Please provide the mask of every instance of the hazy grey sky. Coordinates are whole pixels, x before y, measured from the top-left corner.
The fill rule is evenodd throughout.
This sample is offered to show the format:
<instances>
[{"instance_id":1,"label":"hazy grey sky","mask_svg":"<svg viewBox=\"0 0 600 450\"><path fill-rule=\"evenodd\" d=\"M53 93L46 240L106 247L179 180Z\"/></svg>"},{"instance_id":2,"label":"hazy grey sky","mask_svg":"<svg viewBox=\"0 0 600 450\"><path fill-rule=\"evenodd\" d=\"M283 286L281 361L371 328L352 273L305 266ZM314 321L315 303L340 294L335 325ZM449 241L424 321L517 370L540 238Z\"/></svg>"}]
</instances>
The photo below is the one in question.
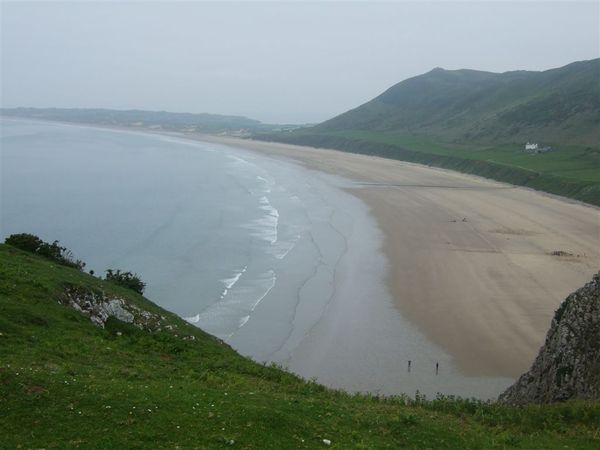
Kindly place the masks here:
<instances>
[{"instance_id":1,"label":"hazy grey sky","mask_svg":"<svg viewBox=\"0 0 600 450\"><path fill-rule=\"evenodd\" d=\"M318 122L363 103L395 83L438 66L450 69L465 68L495 71L522 69L542 70L600 56L600 2L387 2L240 3L174 2L1 2L1 45L2 106L97 107L239 114L270 122Z\"/></svg>"}]
</instances>

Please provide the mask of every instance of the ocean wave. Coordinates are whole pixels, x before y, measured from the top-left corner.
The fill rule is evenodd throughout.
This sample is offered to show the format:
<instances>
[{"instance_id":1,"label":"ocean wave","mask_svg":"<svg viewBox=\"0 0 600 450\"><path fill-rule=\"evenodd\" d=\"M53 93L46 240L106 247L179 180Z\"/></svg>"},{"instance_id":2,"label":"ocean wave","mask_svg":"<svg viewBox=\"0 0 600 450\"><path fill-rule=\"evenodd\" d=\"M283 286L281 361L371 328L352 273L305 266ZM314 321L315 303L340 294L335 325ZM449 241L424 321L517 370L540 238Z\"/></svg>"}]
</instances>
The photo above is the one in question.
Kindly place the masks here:
<instances>
[{"instance_id":1,"label":"ocean wave","mask_svg":"<svg viewBox=\"0 0 600 450\"><path fill-rule=\"evenodd\" d=\"M246 324L257 307L267 296L276 284L277 277L273 269L268 271L239 283L235 283L229 290L230 295L217 301L207 309L197 315L184 318L189 322L218 337L227 340L238 330Z\"/></svg>"},{"instance_id":2,"label":"ocean wave","mask_svg":"<svg viewBox=\"0 0 600 450\"><path fill-rule=\"evenodd\" d=\"M238 282L242 275L246 272L247 268L247 264L246 266L234 276L230 278L223 279L220 281L224 284L225 288L222 293L220 298L223 299L227 294L232 287Z\"/></svg>"},{"instance_id":3,"label":"ocean wave","mask_svg":"<svg viewBox=\"0 0 600 450\"><path fill-rule=\"evenodd\" d=\"M278 235L279 213L277 209L273 207L268 198L263 195L259 200L260 205L260 209L266 212L266 214L263 218L263 222L268 224L272 231L270 241L271 244L275 244L278 239Z\"/></svg>"},{"instance_id":4,"label":"ocean wave","mask_svg":"<svg viewBox=\"0 0 600 450\"><path fill-rule=\"evenodd\" d=\"M266 274L269 281L268 282L265 292L255 300L252 304L250 308L250 312L253 312L259 304L270 292L276 284L277 276L273 270L269 270Z\"/></svg>"},{"instance_id":5,"label":"ocean wave","mask_svg":"<svg viewBox=\"0 0 600 450\"><path fill-rule=\"evenodd\" d=\"M183 319L190 323L195 324L199 322L200 320L200 314L196 314L195 316L187 317L183 317Z\"/></svg>"},{"instance_id":6,"label":"ocean wave","mask_svg":"<svg viewBox=\"0 0 600 450\"><path fill-rule=\"evenodd\" d=\"M273 248L271 253L276 259L281 260L285 258L291 250L295 248L297 242L300 236L296 236L293 241L284 241L282 240L278 241L277 245Z\"/></svg>"},{"instance_id":7,"label":"ocean wave","mask_svg":"<svg viewBox=\"0 0 600 450\"><path fill-rule=\"evenodd\" d=\"M241 166L255 166L252 163L244 159L230 153L226 153L226 157L235 163Z\"/></svg>"},{"instance_id":8,"label":"ocean wave","mask_svg":"<svg viewBox=\"0 0 600 450\"><path fill-rule=\"evenodd\" d=\"M238 329L243 327L248 321L250 319L250 315L245 315L247 316L242 317L239 321Z\"/></svg>"},{"instance_id":9,"label":"ocean wave","mask_svg":"<svg viewBox=\"0 0 600 450\"><path fill-rule=\"evenodd\" d=\"M270 278L270 282L264 293L257 298L250 306L249 314L242 317L239 321L238 329L242 328L248 321L252 313L264 298L268 295L275 285L277 278L275 272L271 270L267 272L267 273Z\"/></svg>"},{"instance_id":10,"label":"ocean wave","mask_svg":"<svg viewBox=\"0 0 600 450\"><path fill-rule=\"evenodd\" d=\"M256 178L258 180L262 182L264 186L264 192L267 193L271 193L271 189L272 187L275 183L272 181L265 178L261 176L257 175Z\"/></svg>"},{"instance_id":11,"label":"ocean wave","mask_svg":"<svg viewBox=\"0 0 600 450\"><path fill-rule=\"evenodd\" d=\"M265 212L263 216L248 223L244 226L251 231L250 235L268 242L272 245L278 242L278 235L279 213L277 209L273 207L266 195L259 198L259 209Z\"/></svg>"}]
</instances>

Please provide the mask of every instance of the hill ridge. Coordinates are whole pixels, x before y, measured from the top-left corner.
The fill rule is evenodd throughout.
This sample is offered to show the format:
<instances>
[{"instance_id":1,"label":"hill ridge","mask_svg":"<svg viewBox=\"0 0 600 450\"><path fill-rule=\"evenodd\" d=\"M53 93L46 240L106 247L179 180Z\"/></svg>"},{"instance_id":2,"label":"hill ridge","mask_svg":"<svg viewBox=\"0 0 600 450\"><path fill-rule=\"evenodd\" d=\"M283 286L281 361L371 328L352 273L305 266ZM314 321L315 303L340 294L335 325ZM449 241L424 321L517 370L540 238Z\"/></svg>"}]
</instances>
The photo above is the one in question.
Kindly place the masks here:
<instances>
[{"instance_id":1,"label":"hill ridge","mask_svg":"<svg viewBox=\"0 0 600 450\"><path fill-rule=\"evenodd\" d=\"M544 140L587 144L597 144L600 132L592 126L600 123L600 59L585 61L575 62L559 68L540 71L511 71L499 73L468 69L451 70L435 68L424 74L409 78L392 86L370 101L317 125L314 131L332 131L350 129L388 131L423 132L460 141L476 140L490 142L501 138L512 142L524 140L522 128L527 126L526 134L531 134L531 139L544 139L544 133L553 136ZM567 128L576 125L578 130L570 132Z\"/></svg>"}]
</instances>

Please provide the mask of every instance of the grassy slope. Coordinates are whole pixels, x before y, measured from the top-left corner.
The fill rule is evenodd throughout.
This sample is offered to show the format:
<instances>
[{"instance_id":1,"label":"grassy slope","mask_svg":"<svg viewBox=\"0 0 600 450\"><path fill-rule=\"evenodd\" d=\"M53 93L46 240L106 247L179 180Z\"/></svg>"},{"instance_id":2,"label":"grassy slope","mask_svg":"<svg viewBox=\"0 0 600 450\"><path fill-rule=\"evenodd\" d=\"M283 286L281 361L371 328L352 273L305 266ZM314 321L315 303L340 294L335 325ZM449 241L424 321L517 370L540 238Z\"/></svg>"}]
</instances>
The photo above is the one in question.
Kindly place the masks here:
<instances>
[{"instance_id":1,"label":"grassy slope","mask_svg":"<svg viewBox=\"0 0 600 450\"><path fill-rule=\"evenodd\" d=\"M242 357L224 344L137 295L70 268L64 267L0 244L0 448L278 448L324 448L323 439L331 439L331 448L578 448L597 448L600 443L600 404L596 402L574 402L549 406L534 406L519 410L497 405L446 399L429 402L419 401L408 404L404 398L385 399L369 396L353 396L307 382L274 367L265 367ZM165 315L166 321L178 327L174 331L146 332L111 319L104 330L94 326L89 319L56 301L66 283L100 289L121 296L150 311ZM182 335L196 335L196 341L182 340Z\"/></svg>"},{"instance_id":2,"label":"grassy slope","mask_svg":"<svg viewBox=\"0 0 600 450\"><path fill-rule=\"evenodd\" d=\"M437 69L426 74L403 81L367 103L314 127L283 133L256 137L260 138L376 155L452 169L529 187L600 205L600 59L574 63L564 67L543 72L511 72L500 74L468 70L448 71ZM534 155L523 153L524 143L529 140L552 146L553 152Z\"/></svg>"},{"instance_id":3,"label":"grassy slope","mask_svg":"<svg viewBox=\"0 0 600 450\"><path fill-rule=\"evenodd\" d=\"M600 59L577 62L560 68L539 72L519 71L515 72L495 73L467 70L450 70L437 69L422 75L402 81L367 103L318 125L316 129L322 131L357 130L390 131L435 136L449 141L491 143L512 143L521 144L525 139L558 145L573 144L598 148L600 139Z\"/></svg>"}]
</instances>

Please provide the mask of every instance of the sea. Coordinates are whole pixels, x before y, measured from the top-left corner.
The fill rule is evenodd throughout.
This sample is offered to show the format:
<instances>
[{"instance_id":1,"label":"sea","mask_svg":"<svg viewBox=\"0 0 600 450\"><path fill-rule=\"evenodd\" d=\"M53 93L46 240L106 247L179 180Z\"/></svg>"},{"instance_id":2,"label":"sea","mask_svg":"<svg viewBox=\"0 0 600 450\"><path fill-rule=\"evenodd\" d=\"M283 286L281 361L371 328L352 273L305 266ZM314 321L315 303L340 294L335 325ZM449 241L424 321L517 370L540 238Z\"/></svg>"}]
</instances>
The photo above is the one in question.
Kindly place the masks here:
<instances>
[{"instance_id":1,"label":"sea","mask_svg":"<svg viewBox=\"0 0 600 450\"><path fill-rule=\"evenodd\" d=\"M513 380L493 377L465 377L444 351L434 345L412 324L405 320L394 306L385 283L389 263L381 249L383 237L366 205L352 195L353 181L309 169L293 161L269 156L233 146L188 139L184 136L1 117L0 126L0 239L14 233L33 233L48 241L58 240L99 276L109 268L135 272L147 283L146 297L228 343L239 352L259 362L278 364L306 378L314 378L327 385L352 391L391 395L420 393L433 397L437 392L485 399L497 396ZM441 374L433 369L436 363L441 367Z\"/></svg>"}]
</instances>

